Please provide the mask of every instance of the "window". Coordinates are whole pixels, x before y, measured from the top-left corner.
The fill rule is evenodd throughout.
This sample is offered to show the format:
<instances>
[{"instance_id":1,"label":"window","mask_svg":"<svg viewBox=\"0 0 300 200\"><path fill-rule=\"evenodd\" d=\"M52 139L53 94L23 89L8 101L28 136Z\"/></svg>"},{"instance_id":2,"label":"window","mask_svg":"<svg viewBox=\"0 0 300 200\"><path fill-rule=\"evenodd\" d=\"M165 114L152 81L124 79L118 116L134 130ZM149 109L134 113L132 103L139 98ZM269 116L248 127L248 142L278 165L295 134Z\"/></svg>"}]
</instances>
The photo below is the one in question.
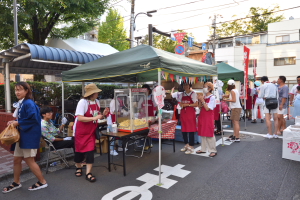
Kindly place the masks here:
<instances>
[{"instance_id":1,"label":"window","mask_svg":"<svg viewBox=\"0 0 300 200\"><path fill-rule=\"evenodd\" d=\"M218 48L222 48L231 47L233 46L233 43L231 42L225 42L227 43L222 43L218 44Z\"/></svg>"},{"instance_id":2,"label":"window","mask_svg":"<svg viewBox=\"0 0 300 200\"><path fill-rule=\"evenodd\" d=\"M257 59L249 59L249 68L253 68L256 62L256 68L257 66Z\"/></svg>"},{"instance_id":3,"label":"window","mask_svg":"<svg viewBox=\"0 0 300 200\"><path fill-rule=\"evenodd\" d=\"M274 58L274 66L278 66L289 65L295 65L296 63L296 57L286 57L282 58Z\"/></svg>"},{"instance_id":4,"label":"window","mask_svg":"<svg viewBox=\"0 0 300 200\"><path fill-rule=\"evenodd\" d=\"M276 36L276 43L285 42L289 42L290 40L290 36L288 35L285 35L281 36Z\"/></svg>"}]
</instances>

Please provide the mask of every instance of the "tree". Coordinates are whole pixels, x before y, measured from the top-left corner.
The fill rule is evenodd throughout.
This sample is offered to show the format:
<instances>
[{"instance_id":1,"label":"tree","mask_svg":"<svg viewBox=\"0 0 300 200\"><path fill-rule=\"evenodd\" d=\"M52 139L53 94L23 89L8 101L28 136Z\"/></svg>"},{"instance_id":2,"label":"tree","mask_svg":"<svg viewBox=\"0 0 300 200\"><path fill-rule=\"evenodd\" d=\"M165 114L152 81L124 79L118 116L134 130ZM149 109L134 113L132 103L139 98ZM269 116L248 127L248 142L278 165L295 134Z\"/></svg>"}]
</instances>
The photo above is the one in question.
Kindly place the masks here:
<instances>
[{"instance_id":1,"label":"tree","mask_svg":"<svg viewBox=\"0 0 300 200\"><path fill-rule=\"evenodd\" d=\"M120 51L124 50L129 49L129 42L125 40L127 39L126 31L124 27L124 20L122 16L120 15L116 9L109 9L109 11L105 21L101 23L98 29L98 40L99 42L108 44Z\"/></svg>"},{"instance_id":2,"label":"tree","mask_svg":"<svg viewBox=\"0 0 300 200\"><path fill-rule=\"evenodd\" d=\"M277 15L275 12L279 10L279 6L275 6L274 8L267 9L259 7L251 7L248 14L245 19L241 19L235 20L231 22L222 23L219 27L216 28L216 34L217 34L221 37L225 37L234 36L252 33L256 32L267 31L269 22L270 23L279 22L283 20L285 16L281 15Z\"/></svg>"},{"instance_id":3,"label":"tree","mask_svg":"<svg viewBox=\"0 0 300 200\"><path fill-rule=\"evenodd\" d=\"M155 33L153 33L153 47L164 50L169 52L174 53L175 48L178 44L178 42L176 41L171 40L171 38ZM149 37L147 34L141 42L143 44L147 44L148 46L149 41ZM188 37L192 37L194 36L190 33L189 33L185 35L184 40L188 40ZM183 32L181 30L177 32Z\"/></svg>"},{"instance_id":4,"label":"tree","mask_svg":"<svg viewBox=\"0 0 300 200\"><path fill-rule=\"evenodd\" d=\"M45 45L45 40L49 37L60 38L64 39L65 38L75 37L91 30L97 25L99 18L109 6L110 0L84 0L80 1L74 0L67 0L63 1L59 0L18 0L18 18L19 40L34 44ZM14 46L13 13L13 0L2 0L0 3L0 8L1 12L0 17L0 49L5 49ZM62 28L58 28L58 25L66 25Z\"/></svg>"}]
</instances>

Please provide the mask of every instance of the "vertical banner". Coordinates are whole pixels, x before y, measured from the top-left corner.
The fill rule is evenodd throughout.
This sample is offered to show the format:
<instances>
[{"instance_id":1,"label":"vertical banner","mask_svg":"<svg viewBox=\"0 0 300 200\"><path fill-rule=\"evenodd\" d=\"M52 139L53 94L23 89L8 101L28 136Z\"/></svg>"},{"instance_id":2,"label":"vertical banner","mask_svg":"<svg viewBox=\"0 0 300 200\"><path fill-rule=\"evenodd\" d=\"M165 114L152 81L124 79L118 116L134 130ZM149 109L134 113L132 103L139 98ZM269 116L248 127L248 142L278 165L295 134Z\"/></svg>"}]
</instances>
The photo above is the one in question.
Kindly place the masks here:
<instances>
[{"instance_id":1,"label":"vertical banner","mask_svg":"<svg viewBox=\"0 0 300 200\"><path fill-rule=\"evenodd\" d=\"M245 87L244 92L244 98L247 99L247 94L245 90L247 86L248 82L248 71L249 63L250 49L245 46L244 47L244 89Z\"/></svg>"},{"instance_id":2,"label":"vertical banner","mask_svg":"<svg viewBox=\"0 0 300 200\"><path fill-rule=\"evenodd\" d=\"M255 59L253 59L253 69L254 81L256 81L256 75L258 74L256 74L257 60Z\"/></svg>"},{"instance_id":3,"label":"vertical banner","mask_svg":"<svg viewBox=\"0 0 300 200\"><path fill-rule=\"evenodd\" d=\"M192 37L188 37L188 43L189 47L192 47L193 46L194 38Z\"/></svg>"}]
</instances>

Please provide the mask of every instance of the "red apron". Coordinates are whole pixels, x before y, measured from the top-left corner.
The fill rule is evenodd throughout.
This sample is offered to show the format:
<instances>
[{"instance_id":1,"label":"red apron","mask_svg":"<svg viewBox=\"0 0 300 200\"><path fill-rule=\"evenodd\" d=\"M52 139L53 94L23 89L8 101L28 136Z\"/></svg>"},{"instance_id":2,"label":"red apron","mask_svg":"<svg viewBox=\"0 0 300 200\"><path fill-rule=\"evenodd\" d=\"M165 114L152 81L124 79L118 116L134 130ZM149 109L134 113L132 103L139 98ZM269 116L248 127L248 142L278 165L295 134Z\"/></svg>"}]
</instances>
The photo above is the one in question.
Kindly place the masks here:
<instances>
[{"instance_id":1,"label":"red apron","mask_svg":"<svg viewBox=\"0 0 300 200\"><path fill-rule=\"evenodd\" d=\"M95 147L95 139L96 141L95 132L97 127L97 123L93 123L93 121L89 122L81 122L77 120L76 126L75 141L75 150L76 152L80 152L82 153L90 151L94 151ZM100 112L100 109L97 104L88 105L88 109L84 116L85 117L93 117L93 112L96 111Z\"/></svg>"},{"instance_id":2,"label":"red apron","mask_svg":"<svg viewBox=\"0 0 300 200\"><path fill-rule=\"evenodd\" d=\"M208 137L213 137L214 135L214 110L212 110L206 111L204 107L202 107L201 110L200 114L198 118L198 134L199 136ZM205 99L205 102L208 104L210 100L211 95L209 98Z\"/></svg>"},{"instance_id":3,"label":"red apron","mask_svg":"<svg viewBox=\"0 0 300 200\"><path fill-rule=\"evenodd\" d=\"M250 96L251 93L251 89L249 88L247 88L247 96L246 105L246 109L252 109L252 96Z\"/></svg>"},{"instance_id":4,"label":"red apron","mask_svg":"<svg viewBox=\"0 0 300 200\"><path fill-rule=\"evenodd\" d=\"M155 116L154 113L156 109L156 106L155 108L154 104L152 100L152 94L149 101L148 99L148 116L150 117L154 117ZM145 108L146 106L144 102L142 105L142 108Z\"/></svg>"},{"instance_id":5,"label":"red apron","mask_svg":"<svg viewBox=\"0 0 300 200\"><path fill-rule=\"evenodd\" d=\"M181 131L184 132L196 132L196 116L194 107L186 107L182 109L181 110L180 116L181 122ZM192 101L191 95L193 94L193 92L189 95L191 96L183 96L181 102L184 104L191 104L195 103Z\"/></svg>"}]
</instances>

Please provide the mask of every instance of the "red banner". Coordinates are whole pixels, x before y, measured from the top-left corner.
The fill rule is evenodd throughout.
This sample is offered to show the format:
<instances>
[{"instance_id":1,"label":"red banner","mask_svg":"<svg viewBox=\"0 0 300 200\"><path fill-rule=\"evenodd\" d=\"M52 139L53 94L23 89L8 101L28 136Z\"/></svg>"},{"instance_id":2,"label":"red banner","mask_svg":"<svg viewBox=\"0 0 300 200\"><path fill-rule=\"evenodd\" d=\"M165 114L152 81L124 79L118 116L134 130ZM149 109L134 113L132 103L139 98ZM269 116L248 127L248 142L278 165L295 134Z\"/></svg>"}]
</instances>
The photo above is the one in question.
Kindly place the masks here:
<instances>
[{"instance_id":1,"label":"red banner","mask_svg":"<svg viewBox=\"0 0 300 200\"><path fill-rule=\"evenodd\" d=\"M178 42L179 43L181 43L183 39L186 34L187 33L182 32L184 33L175 33L174 35L176 39Z\"/></svg>"},{"instance_id":2,"label":"red banner","mask_svg":"<svg viewBox=\"0 0 300 200\"><path fill-rule=\"evenodd\" d=\"M247 100L247 88L246 90L248 83L248 71L249 65L250 49L248 47L244 46L244 80L245 80L244 84L245 90L243 87L243 92L245 93L242 98L245 98L245 96Z\"/></svg>"}]
</instances>

